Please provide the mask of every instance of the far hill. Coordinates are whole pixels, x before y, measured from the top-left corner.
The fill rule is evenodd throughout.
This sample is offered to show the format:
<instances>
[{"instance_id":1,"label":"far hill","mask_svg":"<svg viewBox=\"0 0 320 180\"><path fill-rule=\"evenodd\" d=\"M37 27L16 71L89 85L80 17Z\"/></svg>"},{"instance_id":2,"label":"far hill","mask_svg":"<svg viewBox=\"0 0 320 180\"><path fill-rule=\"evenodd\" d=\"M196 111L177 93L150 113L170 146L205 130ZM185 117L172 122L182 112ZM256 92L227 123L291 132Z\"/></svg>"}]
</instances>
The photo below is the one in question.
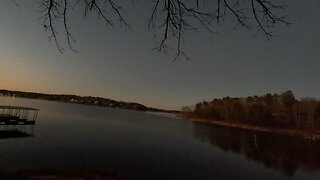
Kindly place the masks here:
<instances>
[{"instance_id":1,"label":"far hill","mask_svg":"<svg viewBox=\"0 0 320 180\"><path fill-rule=\"evenodd\" d=\"M179 113L179 111L171 110L166 110L149 107L146 106L138 103L132 102L130 102L118 101L106 98L98 97L87 96L83 96L64 94L48 94L32 92L15 91L9 90L0 90L0 96L4 96L17 97L35 99L40 99L53 101L64 102L82 104L99 106L111 108L117 108L134 110L139 111L152 111L156 112L175 113Z\"/></svg>"}]
</instances>

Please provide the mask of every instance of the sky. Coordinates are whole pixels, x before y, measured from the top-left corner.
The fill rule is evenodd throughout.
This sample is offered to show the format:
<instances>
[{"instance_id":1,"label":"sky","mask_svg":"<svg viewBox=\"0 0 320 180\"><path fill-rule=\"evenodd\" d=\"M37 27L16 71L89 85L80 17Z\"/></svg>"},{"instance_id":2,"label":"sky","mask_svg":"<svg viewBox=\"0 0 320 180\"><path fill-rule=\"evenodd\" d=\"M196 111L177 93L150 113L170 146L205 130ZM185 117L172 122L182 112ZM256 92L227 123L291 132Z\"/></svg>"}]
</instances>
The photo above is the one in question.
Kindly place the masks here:
<instances>
[{"instance_id":1,"label":"sky","mask_svg":"<svg viewBox=\"0 0 320 180\"><path fill-rule=\"evenodd\" d=\"M269 41L261 34L254 37L254 31L234 30L233 25L228 22L214 29L218 32L211 37L203 29L200 33L188 32L185 37L184 49L191 59L187 61L183 60L172 62L172 57L153 51L154 44L153 33L148 30L146 22L151 13L150 4L139 1L126 12L127 18L134 30L130 31L118 26L111 28L95 17L83 17L76 13L71 14L70 26L72 34L77 41L74 47L79 51L75 53L67 49L62 55L58 50L53 42L48 42L48 34L44 31L37 1L18 1L19 8L9 0L1 1L0 12L0 89L4 89L61 94L73 94L85 96L98 96L118 100L142 103L147 106L169 109L178 109L185 105L192 105L203 100L210 100L227 96L234 97L243 97L253 95L262 95L268 93L280 93L291 89L298 98L305 97L311 97L320 98L320 1L316 0L303 1L299 0L288 0L286 14L290 17L291 26L279 25L273 29L275 36ZM63 46L64 36L63 32L59 32L58 37Z\"/></svg>"}]
</instances>

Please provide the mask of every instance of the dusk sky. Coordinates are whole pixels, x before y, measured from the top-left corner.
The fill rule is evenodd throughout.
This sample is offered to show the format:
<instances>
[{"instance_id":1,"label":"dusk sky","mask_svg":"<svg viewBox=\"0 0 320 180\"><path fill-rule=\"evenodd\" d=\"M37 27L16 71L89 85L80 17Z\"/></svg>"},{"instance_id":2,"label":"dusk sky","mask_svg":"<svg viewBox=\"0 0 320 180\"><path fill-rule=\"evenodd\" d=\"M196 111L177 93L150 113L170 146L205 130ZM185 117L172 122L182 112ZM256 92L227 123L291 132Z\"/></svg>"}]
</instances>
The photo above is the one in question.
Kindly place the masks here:
<instances>
[{"instance_id":1,"label":"dusk sky","mask_svg":"<svg viewBox=\"0 0 320 180\"><path fill-rule=\"evenodd\" d=\"M76 13L70 18L70 29L77 42L74 46L79 52L75 53L68 49L61 55L53 42L48 42L48 34L44 32L37 1L16 1L21 5L18 7L10 0L1 1L0 12L0 89L16 90L60 94L74 94L86 96L98 96L118 100L137 102L149 106L170 109L178 109L185 105L192 105L200 101L227 96L239 97L269 93L280 93L287 90L292 90L298 98L305 97L320 97L320 0L294 0L286 1L288 6L285 12L289 17L292 24L288 26L279 24L274 30L275 35L269 42L262 33L253 38L255 31L240 30L234 31L232 23L232 19L223 25L218 27L213 26L218 33L211 38L203 29L200 33L190 32L186 33L184 48L190 58L189 61L180 61L172 62L173 57L164 55L152 50L154 46L153 33L148 30L146 22L151 13L150 2L139 1L127 11L127 18L134 30L128 31L121 27L109 28L105 23L94 16L85 18ZM63 47L65 38L62 30L58 35Z\"/></svg>"}]
</instances>

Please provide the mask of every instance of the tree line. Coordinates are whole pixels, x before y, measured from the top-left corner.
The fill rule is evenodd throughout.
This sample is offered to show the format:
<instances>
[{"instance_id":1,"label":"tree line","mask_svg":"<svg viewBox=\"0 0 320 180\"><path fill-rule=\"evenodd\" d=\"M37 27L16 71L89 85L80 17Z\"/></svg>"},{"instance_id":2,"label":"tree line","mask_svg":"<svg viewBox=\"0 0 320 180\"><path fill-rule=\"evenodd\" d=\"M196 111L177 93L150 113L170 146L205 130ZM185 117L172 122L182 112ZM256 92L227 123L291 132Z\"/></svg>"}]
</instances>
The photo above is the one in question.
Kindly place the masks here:
<instances>
[{"instance_id":1,"label":"tree line","mask_svg":"<svg viewBox=\"0 0 320 180\"><path fill-rule=\"evenodd\" d=\"M129 102L119 101L101 97L83 96L64 94L48 94L32 92L28 92L16 91L0 89L0 97L3 96L16 97L34 99L40 99L52 101L65 102L72 103L98 106L110 108L114 108L127 109L139 111L149 111L158 112L175 113L179 113L179 111L171 110L167 110L150 107L148 107L142 104L134 102Z\"/></svg>"},{"instance_id":2,"label":"tree line","mask_svg":"<svg viewBox=\"0 0 320 180\"><path fill-rule=\"evenodd\" d=\"M301 130L320 130L320 101L313 98L303 98L300 100L296 99L292 91L287 91L279 95L277 94L268 94L261 96L251 96L244 98L236 98L226 97L219 99L214 99L211 101L205 101L197 103L194 109L188 112L188 108L184 107L185 114L192 117L213 120L225 121L249 124L257 126L287 128Z\"/></svg>"}]
</instances>

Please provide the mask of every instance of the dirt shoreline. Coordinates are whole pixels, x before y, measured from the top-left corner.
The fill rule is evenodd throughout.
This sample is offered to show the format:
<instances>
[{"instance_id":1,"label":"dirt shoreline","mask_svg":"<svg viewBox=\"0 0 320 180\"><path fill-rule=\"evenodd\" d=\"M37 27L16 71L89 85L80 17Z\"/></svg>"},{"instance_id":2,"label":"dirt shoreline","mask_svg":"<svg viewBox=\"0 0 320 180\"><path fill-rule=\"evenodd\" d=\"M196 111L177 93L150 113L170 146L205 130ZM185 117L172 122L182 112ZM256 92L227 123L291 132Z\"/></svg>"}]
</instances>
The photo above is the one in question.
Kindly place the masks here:
<instances>
[{"instance_id":1,"label":"dirt shoreline","mask_svg":"<svg viewBox=\"0 0 320 180\"><path fill-rule=\"evenodd\" d=\"M214 125L222 126L227 127L236 128L253 131L259 132L270 133L279 135L283 135L311 141L319 141L320 143L320 131L316 132L317 131L307 131L303 130L287 129L282 128L264 127L256 126L247 124L231 122L220 121L208 119L204 119L191 117L182 115L180 114L181 115L177 115L177 117L182 118L181 119L199 123Z\"/></svg>"}]
</instances>

